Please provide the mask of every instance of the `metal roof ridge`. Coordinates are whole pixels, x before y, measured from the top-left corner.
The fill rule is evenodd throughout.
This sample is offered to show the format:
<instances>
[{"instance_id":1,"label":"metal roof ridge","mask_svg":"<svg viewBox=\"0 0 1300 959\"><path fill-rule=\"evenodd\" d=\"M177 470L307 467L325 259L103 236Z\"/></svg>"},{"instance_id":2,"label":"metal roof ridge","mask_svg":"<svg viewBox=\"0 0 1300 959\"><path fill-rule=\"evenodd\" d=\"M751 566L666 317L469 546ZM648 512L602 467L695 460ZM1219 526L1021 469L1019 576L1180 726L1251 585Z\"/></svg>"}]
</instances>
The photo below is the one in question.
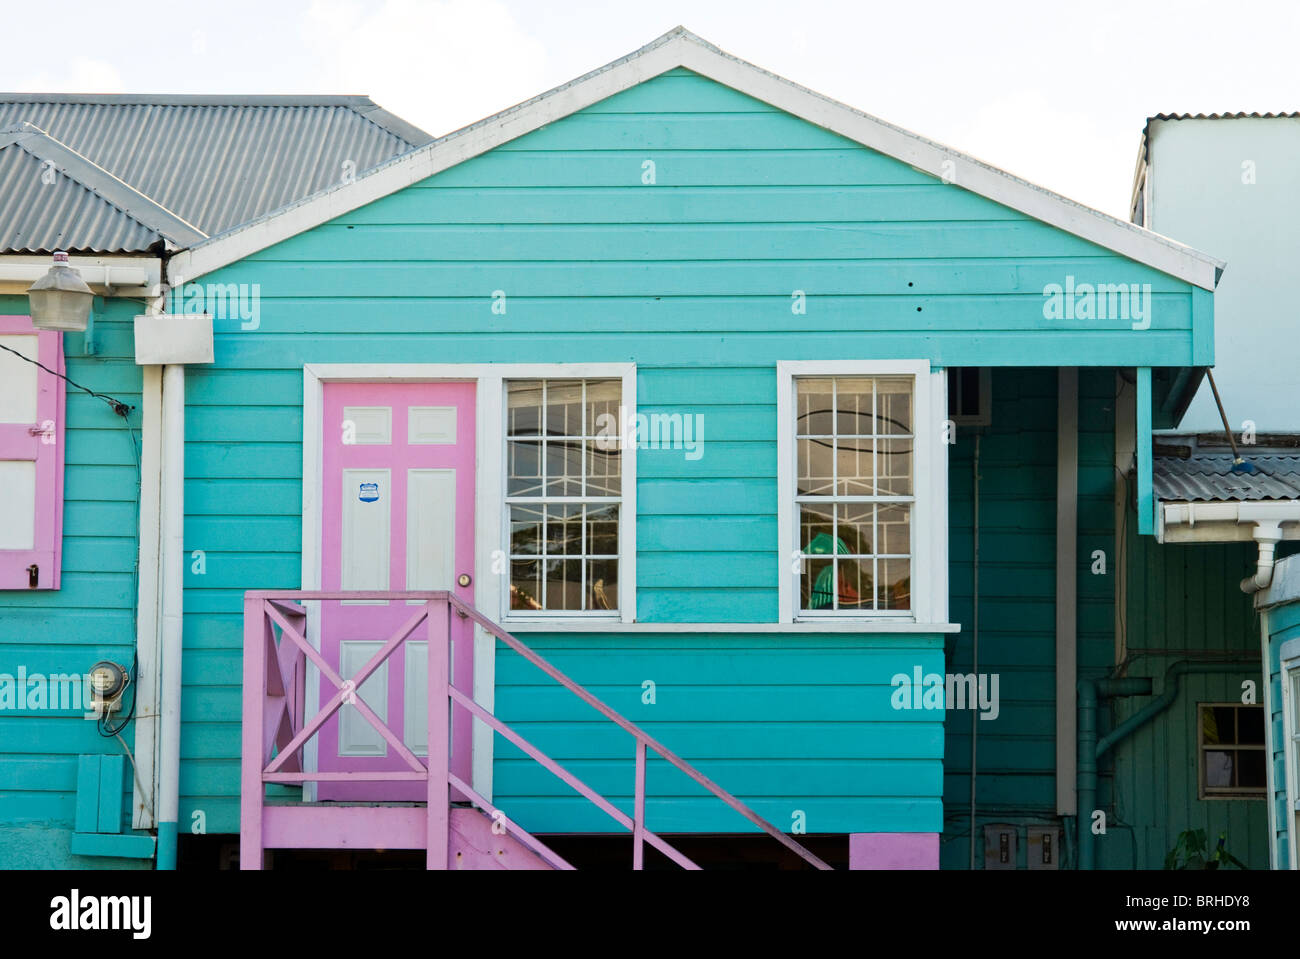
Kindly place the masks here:
<instances>
[{"instance_id":1,"label":"metal roof ridge","mask_svg":"<svg viewBox=\"0 0 1300 959\"><path fill-rule=\"evenodd\" d=\"M206 239L207 235L184 219L28 121L20 121L0 131L0 149L15 146L41 160L48 160L64 175L142 225L178 246L187 247Z\"/></svg>"}]
</instances>

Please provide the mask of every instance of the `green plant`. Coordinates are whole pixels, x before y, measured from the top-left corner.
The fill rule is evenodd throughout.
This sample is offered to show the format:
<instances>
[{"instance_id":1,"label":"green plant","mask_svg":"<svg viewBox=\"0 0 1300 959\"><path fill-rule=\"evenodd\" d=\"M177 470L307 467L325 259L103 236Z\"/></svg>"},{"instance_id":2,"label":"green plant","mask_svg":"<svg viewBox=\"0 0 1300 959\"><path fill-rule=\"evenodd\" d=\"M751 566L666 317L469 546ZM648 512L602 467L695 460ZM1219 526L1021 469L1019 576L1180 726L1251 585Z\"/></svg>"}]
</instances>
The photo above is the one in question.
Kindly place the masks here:
<instances>
[{"instance_id":1,"label":"green plant","mask_svg":"<svg viewBox=\"0 0 1300 959\"><path fill-rule=\"evenodd\" d=\"M1204 828L1181 832L1173 848L1165 855L1164 868L1168 870L1211 870L1229 866L1244 870L1248 868L1225 848L1226 833L1220 833L1214 851L1210 852Z\"/></svg>"}]
</instances>

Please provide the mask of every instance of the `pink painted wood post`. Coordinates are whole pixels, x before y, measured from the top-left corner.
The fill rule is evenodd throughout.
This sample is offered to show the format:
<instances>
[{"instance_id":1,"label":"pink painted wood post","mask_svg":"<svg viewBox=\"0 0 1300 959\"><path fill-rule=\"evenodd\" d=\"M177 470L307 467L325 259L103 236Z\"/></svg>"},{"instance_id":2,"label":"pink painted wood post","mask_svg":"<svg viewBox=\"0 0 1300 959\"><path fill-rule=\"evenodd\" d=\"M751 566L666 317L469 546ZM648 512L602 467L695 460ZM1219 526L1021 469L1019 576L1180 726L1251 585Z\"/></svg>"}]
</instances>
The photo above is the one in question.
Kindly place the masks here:
<instances>
[{"instance_id":1,"label":"pink painted wood post","mask_svg":"<svg viewBox=\"0 0 1300 959\"><path fill-rule=\"evenodd\" d=\"M244 711L242 729L240 847L240 870L259 870L263 868L263 831L262 812L264 793L262 774L265 758L263 754L263 714L265 702L265 659L267 624L263 611L263 600L246 596L244 602L244 644L243 689Z\"/></svg>"},{"instance_id":2,"label":"pink painted wood post","mask_svg":"<svg viewBox=\"0 0 1300 959\"><path fill-rule=\"evenodd\" d=\"M939 833L855 833L850 835L850 870L935 870L939 868Z\"/></svg>"},{"instance_id":3,"label":"pink painted wood post","mask_svg":"<svg viewBox=\"0 0 1300 959\"><path fill-rule=\"evenodd\" d=\"M450 800L449 791L449 731L447 727L450 712L447 686L448 682L451 605L442 599L432 604L428 620L427 753L427 802L426 869L446 870L449 865Z\"/></svg>"},{"instance_id":4,"label":"pink painted wood post","mask_svg":"<svg viewBox=\"0 0 1300 959\"><path fill-rule=\"evenodd\" d=\"M635 782L633 845L633 869L643 870L645 826L646 772L646 743L638 737L636 745Z\"/></svg>"}]
</instances>

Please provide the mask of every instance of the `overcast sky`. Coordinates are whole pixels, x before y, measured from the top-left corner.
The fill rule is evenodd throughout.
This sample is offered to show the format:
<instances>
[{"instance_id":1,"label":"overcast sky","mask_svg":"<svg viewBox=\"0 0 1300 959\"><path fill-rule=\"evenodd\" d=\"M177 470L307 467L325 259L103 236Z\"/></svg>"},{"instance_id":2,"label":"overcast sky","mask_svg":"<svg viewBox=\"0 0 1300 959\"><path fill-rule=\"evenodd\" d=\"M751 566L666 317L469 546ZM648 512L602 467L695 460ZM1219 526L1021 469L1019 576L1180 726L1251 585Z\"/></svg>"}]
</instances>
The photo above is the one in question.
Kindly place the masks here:
<instances>
[{"instance_id":1,"label":"overcast sky","mask_svg":"<svg viewBox=\"0 0 1300 959\"><path fill-rule=\"evenodd\" d=\"M625 55L680 23L725 50L787 78L1115 215L1124 217L1143 119L1157 112L1300 111L1300 4L1278 0L1233 4L1205 0L1054 3L1049 0L922 0L856 3L845 0L540 0L220 0L208 3L63 0L53 4L5 4L8 41L0 65L0 89L11 92L250 93L361 94L434 134L444 134Z\"/></svg>"}]
</instances>

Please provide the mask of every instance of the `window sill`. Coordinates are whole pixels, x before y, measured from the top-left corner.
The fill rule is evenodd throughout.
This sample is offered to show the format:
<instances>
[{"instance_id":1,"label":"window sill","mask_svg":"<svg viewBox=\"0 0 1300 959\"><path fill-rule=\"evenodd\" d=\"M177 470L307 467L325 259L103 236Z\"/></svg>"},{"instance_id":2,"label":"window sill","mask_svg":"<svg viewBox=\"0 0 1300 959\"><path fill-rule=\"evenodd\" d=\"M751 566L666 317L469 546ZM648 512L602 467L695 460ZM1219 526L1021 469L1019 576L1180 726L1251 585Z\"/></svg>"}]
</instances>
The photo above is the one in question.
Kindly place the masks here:
<instances>
[{"instance_id":1,"label":"window sill","mask_svg":"<svg viewBox=\"0 0 1300 959\"><path fill-rule=\"evenodd\" d=\"M697 623L645 622L625 623L615 620L552 620L504 621L501 626L509 633L568 632L656 633L785 633L789 634L846 633L909 634L958 633L961 628L960 624L948 623L923 624L909 621L859 620L834 619L785 623Z\"/></svg>"}]
</instances>

